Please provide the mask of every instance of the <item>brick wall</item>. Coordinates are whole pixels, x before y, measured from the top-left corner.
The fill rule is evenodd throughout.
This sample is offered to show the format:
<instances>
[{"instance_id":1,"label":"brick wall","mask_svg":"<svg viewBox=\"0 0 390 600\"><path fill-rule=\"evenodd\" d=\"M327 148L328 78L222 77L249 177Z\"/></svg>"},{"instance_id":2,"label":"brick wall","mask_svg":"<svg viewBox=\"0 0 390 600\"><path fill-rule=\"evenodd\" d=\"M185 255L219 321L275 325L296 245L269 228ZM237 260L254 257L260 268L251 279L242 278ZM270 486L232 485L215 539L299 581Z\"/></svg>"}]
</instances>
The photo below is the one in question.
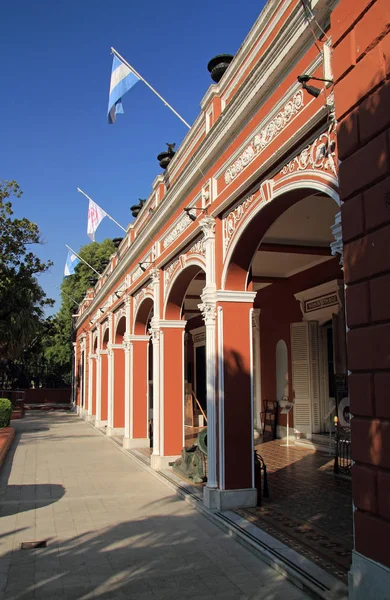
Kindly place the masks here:
<instances>
[{"instance_id":1,"label":"brick wall","mask_svg":"<svg viewBox=\"0 0 390 600\"><path fill-rule=\"evenodd\" d=\"M342 202L342 220L344 243L344 257L348 335L348 358L351 374L349 380L351 409L354 416L352 423L353 485L355 512L355 548L357 552L385 566L390 566L390 276L390 0L341 0L332 15L333 63L334 67L336 114L339 125L340 188Z\"/></svg>"}]
</instances>

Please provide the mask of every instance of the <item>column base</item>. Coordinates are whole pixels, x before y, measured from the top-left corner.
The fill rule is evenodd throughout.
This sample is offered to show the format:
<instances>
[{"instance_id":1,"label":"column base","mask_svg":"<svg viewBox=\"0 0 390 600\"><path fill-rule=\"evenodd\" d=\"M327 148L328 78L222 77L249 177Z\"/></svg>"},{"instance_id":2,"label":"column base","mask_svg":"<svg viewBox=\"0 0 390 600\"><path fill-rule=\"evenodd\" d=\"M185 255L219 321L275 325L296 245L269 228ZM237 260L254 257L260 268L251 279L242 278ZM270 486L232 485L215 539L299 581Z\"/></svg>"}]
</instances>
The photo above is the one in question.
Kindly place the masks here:
<instances>
[{"instance_id":1,"label":"column base","mask_svg":"<svg viewBox=\"0 0 390 600\"><path fill-rule=\"evenodd\" d=\"M253 507L257 506L257 489L255 488L230 490L213 489L206 486L204 489L203 501L206 507L212 510L224 511L238 508Z\"/></svg>"},{"instance_id":2,"label":"column base","mask_svg":"<svg viewBox=\"0 0 390 600\"><path fill-rule=\"evenodd\" d=\"M99 420L95 419L95 423L94 424L96 428L103 428L107 426L107 420Z\"/></svg>"},{"instance_id":3,"label":"column base","mask_svg":"<svg viewBox=\"0 0 390 600\"><path fill-rule=\"evenodd\" d=\"M124 434L124 428L119 428L111 427L107 426L106 431L106 435L109 436L123 436Z\"/></svg>"},{"instance_id":4,"label":"column base","mask_svg":"<svg viewBox=\"0 0 390 600\"><path fill-rule=\"evenodd\" d=\"M160 470L169 468L169 464L170 462L174 462L178 457L179 459L180 455L168 456L164 456L156 455L152 454L151 459L151 465L152 469L156 470Z\"/></svg>"},{"instance_id":5,"label":"column base","mask_svg":"<svg viewBox=\"0 0 390 600\"><path fill-rule=\"evenodd\" d=\"M149 448L150 446L150 440L147 438L128 438L124 437L123 440L123 448L127 449L140 448Z\"/></svg>"},{"instance_id":6,"label":"column base","mask_svg":"<svg viewBox=\"0 0 390 600\"><path fill-rule=\"evenodd\" d=\"M87 414L87 418L86 420L91 423L94 423L96 418L95 415L93 415L89 414L88 416Z\"/></svg>"},{"instance_id":7,"label":"column base","mask_svg":"<svg viewBox=\"0 0 390 600\"><path fill-rule=\"evenodd\" d=\"M352 565L348 575L349 581L349 596L350 600L377 600L387 598L390 590L390 569L362 555L355 551L352 552Z\"/></svg>"}]
</instances>

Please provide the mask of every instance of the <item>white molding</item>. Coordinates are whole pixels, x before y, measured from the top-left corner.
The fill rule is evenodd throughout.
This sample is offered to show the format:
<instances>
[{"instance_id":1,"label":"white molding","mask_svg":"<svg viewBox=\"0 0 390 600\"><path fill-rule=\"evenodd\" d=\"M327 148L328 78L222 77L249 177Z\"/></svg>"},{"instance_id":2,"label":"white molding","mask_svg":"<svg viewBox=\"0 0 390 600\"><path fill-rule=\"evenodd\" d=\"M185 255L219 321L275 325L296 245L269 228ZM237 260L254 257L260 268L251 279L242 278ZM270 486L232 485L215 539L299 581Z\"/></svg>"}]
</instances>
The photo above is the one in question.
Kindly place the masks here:
<instances>
[{"instance_id":1,"label":"white molding","mask_svg":"<svg viewBox=\"0 0 390 600\"><path fill-rule=\"evenodd\" d=\"M186 325L187 321L179 320L161 320L157 323L161 330L162 329L168 329L172 328L177 329L184 329Z\"/></svg>"},{"instance_id":2,"label":"white molding","mask_svg":"<svg viewBox=\"0 0 390 600\"><path fill-rule=\"evenodd\" d=\"M333 187L317 180L298 179L273 191L272 202L278 197L293 190L300 189L313 189L321 191L325 193L339 205L340 201L339 196ZM259 201L258 205L251 211L246 214L243 218L239 229L232 242L229 247L228 251L225 258L222 275L222 288L224 289L226 282L229 267L231 258L234 251L241 238L244 233L246 228L250 222L267 204L263 202ZM316 176L321 175L322 178L321 170L317 172L315 172ZM261 243L261 239L259 239L259 244Z\"/></svg>"},{"instance_id":3,"label":"white molding","mask_svg":"<svg viewBox=\"0 0 390 600\"><path fill-rule=\"evenodd\" d=\"M216 298L218 302L226 302L253 303L256 296L257 292L238 291L222 290L218 290L216 293Z\"/></svg>"},{"instance_id":4,"label":"white molding","mask_svg":"<svg viewBox=\"0 0 390 600\"><path fill-rule=\"evenodd\" d=\"M338 314L342 308L343 288L343 279L336 279L326 283L304 290L298 293L294 294L295 299L300 303L303 321L318 321L321 325L332 318L332 314ZM308 312L306 305L307 302L318 300L318 308L313 307Z\"/></svg>"},{"instance_id":5,"label":"white molding","mask_svg":"<svg viewBox=\"0 0 390 600\"><path fill-rule=\"evenodd\" d=\"M128 341L132 343L134 343L138 341L145 341L149 342L150 340L150 335L142 335L130 334L128 337Z\"/></svg>"}]
</instances>

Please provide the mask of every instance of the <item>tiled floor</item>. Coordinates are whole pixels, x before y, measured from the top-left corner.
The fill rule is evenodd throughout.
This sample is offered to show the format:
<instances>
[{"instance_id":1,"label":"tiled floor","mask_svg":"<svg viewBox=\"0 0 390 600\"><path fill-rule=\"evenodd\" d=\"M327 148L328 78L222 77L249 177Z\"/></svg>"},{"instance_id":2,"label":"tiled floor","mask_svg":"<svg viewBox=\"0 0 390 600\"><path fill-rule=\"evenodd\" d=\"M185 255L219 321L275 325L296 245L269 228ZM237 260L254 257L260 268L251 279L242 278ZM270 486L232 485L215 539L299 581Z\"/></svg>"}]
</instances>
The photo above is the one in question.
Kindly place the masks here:
<instances>
[{"instance_id":1,"label":"tiled floor","mask_svg":"<svg viewBox=\"0 0 390 600\"><path fill-rule=\"evenodd\" d=\"M303 600L308 597L261 560L241 546L144 469L75 415L62 413L30 415L15 424L18 435L0 473L0 600L42 600L49 599L90 600L94 598L124 600L181 600L185 598L210 599ZM20 543L32 540L47 540L47 548L35 550L20 550Z\"/></svg>"},{"instance_id":2,"label":"tiled floor","mask_svg":"<svg viewBox=\"0 0 390 600\"><path fill-rule=\"evenodd\" d=\"M351 478L333 475L333 459L327 455L310 449L296 446L285 447L279 439L256 446L256 450L263 457L267 467L270 498L263 498L262 506L255 509L236 511L243 517L311 560L346 583L353 545L353 528ZM199 429L186 428L186 447L191 446L196 439ZM145 456L150 457L151 449L139 449Z\"/></svg>"},{"instance_id":3,"label":"tiled floor","mask_svg":"<svg viewBox=\"0 0 390 600\"><path fill-rule=\"evenodd\" d=\"M261 507L238 512L253 523L312 560L345 582L350 564L353 543L352 503L351 483L350 479L333 475L333 460L325 454L295 446L283 447L279 439L259 445L256 449L266 462L270 497L264 498Z\"/></svg>"}]
</instances>

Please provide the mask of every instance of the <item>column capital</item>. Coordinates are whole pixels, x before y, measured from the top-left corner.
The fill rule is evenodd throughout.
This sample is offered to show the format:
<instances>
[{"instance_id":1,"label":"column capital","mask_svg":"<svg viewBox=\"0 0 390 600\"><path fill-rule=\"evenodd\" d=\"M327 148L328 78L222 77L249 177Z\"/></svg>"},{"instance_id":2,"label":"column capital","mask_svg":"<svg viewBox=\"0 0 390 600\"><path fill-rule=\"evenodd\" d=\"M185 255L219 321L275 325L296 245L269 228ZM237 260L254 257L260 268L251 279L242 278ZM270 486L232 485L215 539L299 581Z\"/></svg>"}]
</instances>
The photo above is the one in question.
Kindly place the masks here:
<instances>
[{"instance_id":1,"label":"column capital","mask_svg":"<svg viewBox=\"0 0 390 600\"><path fill-rule=\"evenodd\" d=\"M209 215L205 215L199 222L199 224L201 228L204 235L205 239L214 239L215 237L215 226L216 222L215 218Z\"/></svg>"},{"instance_id":2,"label":"column capital","mask_svg":"<svg viewBox=\"0 0 390 600\"><path fill-rule=\"evenodd\" d=\"M132 299L130 295L126 295L124 302L126 308L130 307L131 303L131 299Z\"/></svg>"},{"instance_id":3,"label":"column capital","mask_svg":"<svg viewBox=\"0 0 390 600\"><path fill-rule=\"evenodd\" d=\"M202 316L206 326L214 324L216 319L216 304L215 302L207 301L203 301L203 303L197 305L202 314Z\"/></svg>"},{"instance_id":4,"label":"column capital","mask_svg":"<svg viewBox=\"0 0 390 600\"><path fill-rule=\"evenodd\" d=\"M154 285L159 284L160 278L160 271L157 267L153 267L150 271L150 274L153 286Z\"/></svg>"}]
</instances>

